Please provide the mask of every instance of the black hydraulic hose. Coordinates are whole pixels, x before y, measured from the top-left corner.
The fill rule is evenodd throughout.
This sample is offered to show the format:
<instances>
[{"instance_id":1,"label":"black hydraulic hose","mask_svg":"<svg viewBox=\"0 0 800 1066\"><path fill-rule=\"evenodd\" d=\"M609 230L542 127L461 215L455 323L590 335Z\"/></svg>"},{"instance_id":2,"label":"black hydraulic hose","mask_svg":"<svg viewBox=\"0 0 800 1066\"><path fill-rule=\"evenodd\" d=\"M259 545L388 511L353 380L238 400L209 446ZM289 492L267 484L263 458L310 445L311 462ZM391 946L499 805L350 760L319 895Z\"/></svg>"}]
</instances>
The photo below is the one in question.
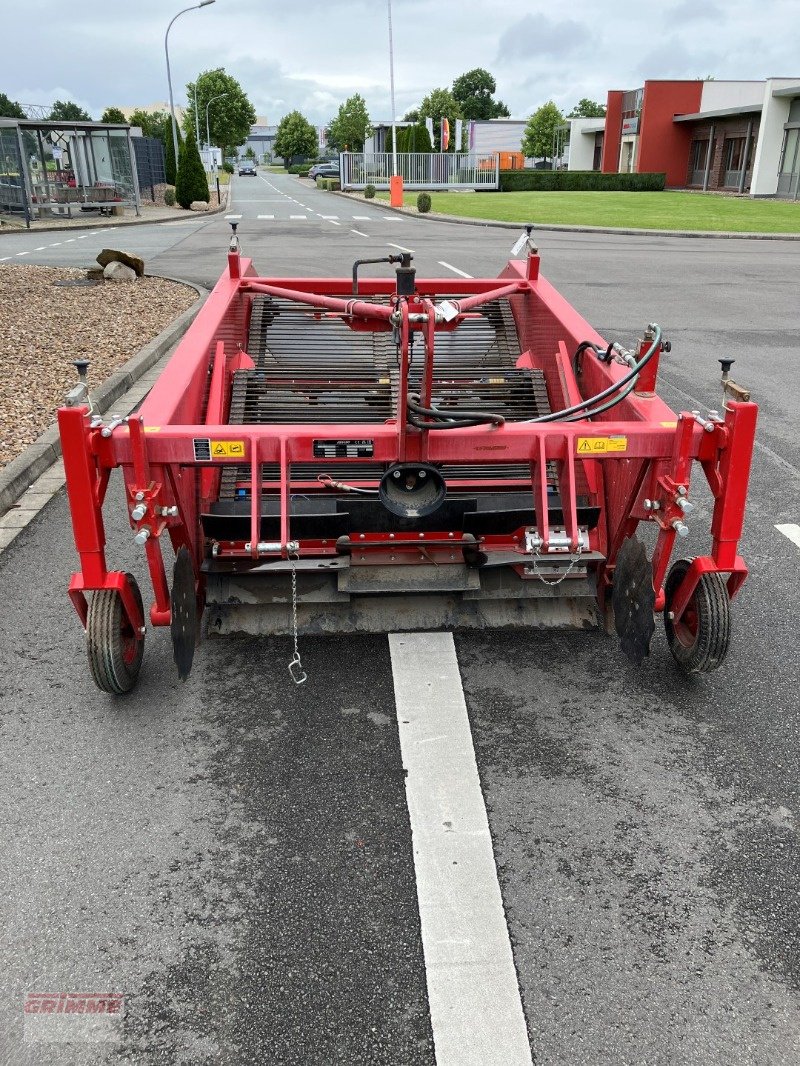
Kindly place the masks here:
<instances>
[{"instance_id":1,"label":"black hydraulic hose","mask_svg":"<svg viewBox=\"0 0 800 1066\"><path fill-rule=\"evenodd\" d=\"M407 399L407 405L413 416L421 416L446 423L442 428L458 428L489 423L499 426L505 424L506 419L502 415L468 410L454 410L452 414L433 407L428 408L424 407L418 402L419 398L416 394L410 394Z\"/></svg>"},{"instance_id":2,"label":"black hydraulic hose","mask_svg":"<svg viewBox=\"0 0 800 1066\"><path fill-rule=\"evenodd\" d=\"M560 411L530 419L523 420L524 424L535 423L543 423L561 420L568 420L567 416L577 413L594 404L602 401L616 392L620 391L623 387L636 378L659 348L662 332L660 326L655 325L655 335L648 350L639 362L634 365L628 373L601 392L590 398ZM584 413L581 417L587 417Z\"/></svg>"},{"instance_id":3,"label":"black hydraulic hose","mask_svg":"<svg viewBox=\"0 0 800 1066\"><path fill-rule=\"evenodd\" d=\"M624 391L614 396L604 404L597 408L585 411L581 413L573 415L565 419L566 422L573 422L588 418L592 418L599 414L614 407L628 396L634 390L637 380L635 377L627 386Z\"/></svg>"}]
</instances>

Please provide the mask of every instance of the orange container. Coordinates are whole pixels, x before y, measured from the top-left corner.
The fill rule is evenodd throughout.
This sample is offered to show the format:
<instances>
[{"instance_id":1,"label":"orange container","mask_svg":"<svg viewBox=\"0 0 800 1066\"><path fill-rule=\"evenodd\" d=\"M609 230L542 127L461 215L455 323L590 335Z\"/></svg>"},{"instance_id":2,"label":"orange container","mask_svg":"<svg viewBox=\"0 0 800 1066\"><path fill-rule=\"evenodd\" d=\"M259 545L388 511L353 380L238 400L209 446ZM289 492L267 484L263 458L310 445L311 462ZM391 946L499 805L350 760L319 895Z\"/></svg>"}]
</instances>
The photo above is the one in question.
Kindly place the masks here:
<instances>
[{"instance_id":1,"label":"orange container","mask_svg":"<svg viewBox=\"0 0 800 1066\"><path fill-rule=\"evenodd\" d=\"M401 207L403 204L403 177L398 175L390 177L390 207Z\"/></svg>"}]
</instances>

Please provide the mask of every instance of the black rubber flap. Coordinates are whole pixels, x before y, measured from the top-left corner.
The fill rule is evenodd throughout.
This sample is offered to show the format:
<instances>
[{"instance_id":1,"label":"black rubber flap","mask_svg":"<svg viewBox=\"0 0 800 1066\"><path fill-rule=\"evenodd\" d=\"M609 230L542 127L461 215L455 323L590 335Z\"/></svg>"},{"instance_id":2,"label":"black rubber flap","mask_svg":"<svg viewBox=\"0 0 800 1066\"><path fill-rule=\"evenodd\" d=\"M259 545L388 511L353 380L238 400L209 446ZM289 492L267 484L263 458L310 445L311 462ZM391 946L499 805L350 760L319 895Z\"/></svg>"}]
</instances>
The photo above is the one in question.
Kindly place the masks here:
<instances>
[{"instance_id":1,"label":"black rubber flap","mask_svg":"<svg viewBox=\"0 0 800 1066\"><path fill-rule=\"evenodd\" d=\"M181 680L185 681L191 671L198 635L198 616L195 580L191 559L188 550L182 546L178 551L173 570L173 582L171 594L171 618L170 629L173 646L173 657Z\"/></svg>"},{"instance_id":2,"label":"black rubber flap","mask_svg":"<svg viewBox=\"0 0 800 1066\"><path fill-rule=\"evenodd\" d=\"M612 597L615 626L623 651L637 666L649 655L650 643L655 627L654 613L655 607L655 594L652 583L652 566L647 556L644 545L634 536L625 541L617 556Z\"/></svg>"}]
</instances>

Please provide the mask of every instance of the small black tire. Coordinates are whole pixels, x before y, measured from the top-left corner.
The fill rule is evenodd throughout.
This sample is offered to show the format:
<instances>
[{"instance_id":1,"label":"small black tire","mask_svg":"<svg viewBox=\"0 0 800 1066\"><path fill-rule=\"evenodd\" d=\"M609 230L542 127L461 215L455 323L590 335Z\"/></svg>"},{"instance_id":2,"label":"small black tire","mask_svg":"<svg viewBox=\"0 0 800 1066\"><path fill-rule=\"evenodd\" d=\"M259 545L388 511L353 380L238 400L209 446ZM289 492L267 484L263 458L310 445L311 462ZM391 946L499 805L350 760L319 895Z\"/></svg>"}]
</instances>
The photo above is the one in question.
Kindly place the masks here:
<instances>
[{"instance_id":1,"label":"small black tire","mask_svg":"<svg viewBox=\"0 0 800 1066\"><path fill-rule=\"evenodd\" d=\"M89 605L86 631L87 651L92 678L101 691L117 695L124 694L132 689L138 678L144 652L144 634L135 632L126 615L120 594L114 588L95 591ZM142 597L136 579L128 573L127 577L133 594L143 615Z\"/></svg>"},{"instance_id":2,"label":"small black tire","mask_svg":"<svg viewBox=\"0 0 800 1066\"><path fill-rule=\"evenodd\" d=\"M708 673L720 667L728 654L731 634L731 617L730 598L723 574L712 572L703 573L681 618L677 623L670 617L672 600L691 564L691 560L682 559L676 561L670 569L665 585L664 627L670 651L683 670L688 673Z\"/></svg>"}]
</instances>

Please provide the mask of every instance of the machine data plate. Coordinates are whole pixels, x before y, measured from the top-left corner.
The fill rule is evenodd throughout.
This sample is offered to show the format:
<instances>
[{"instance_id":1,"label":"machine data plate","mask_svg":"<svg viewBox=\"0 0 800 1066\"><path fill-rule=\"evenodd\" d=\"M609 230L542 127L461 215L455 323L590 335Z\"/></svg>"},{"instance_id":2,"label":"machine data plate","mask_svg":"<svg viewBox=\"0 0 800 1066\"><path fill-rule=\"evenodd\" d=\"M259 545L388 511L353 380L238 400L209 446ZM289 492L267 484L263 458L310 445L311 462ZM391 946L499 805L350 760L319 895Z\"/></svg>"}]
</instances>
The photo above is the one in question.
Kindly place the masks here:
<instances>
[{"instance_id":1,"label":"machine data plate","mask_svg":"<svg viewBox=\"0 0 800 1066\"><path fill-rule=\"evenodd\" d=\"M340 439L330 439L326 440L313 440L313 453L315 457L329 459L342 458L349 459L368 458L374 456L374 441L367 439L356 439L352 440Z\"/></svg>"}]
</instances>

